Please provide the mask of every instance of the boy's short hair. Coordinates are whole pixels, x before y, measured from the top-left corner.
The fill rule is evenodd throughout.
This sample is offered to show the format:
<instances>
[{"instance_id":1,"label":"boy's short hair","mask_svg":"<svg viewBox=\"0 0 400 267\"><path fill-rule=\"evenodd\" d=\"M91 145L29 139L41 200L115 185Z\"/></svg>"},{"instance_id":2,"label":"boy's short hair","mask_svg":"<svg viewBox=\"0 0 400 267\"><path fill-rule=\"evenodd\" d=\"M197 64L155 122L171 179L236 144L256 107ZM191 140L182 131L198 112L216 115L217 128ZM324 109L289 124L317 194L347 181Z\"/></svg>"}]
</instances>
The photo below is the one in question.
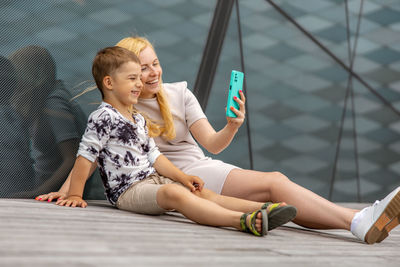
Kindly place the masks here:
<instances>
[{"instance_id":1,"label":"boy's short hair","mask_svg":"<svg viewBox=\"0 0 400 267\"><path fill-rule=\"evenodd\" d=\"M127 49L116 46L111 47L107 47L100 50L96 55L93 61L92 68L92 74L97 86L101 93L104 99L103 86L103 77L110 75L123 64L132 61L136 63L140 64L138 57L134 53Z\"/></svg>"}]
</instances>

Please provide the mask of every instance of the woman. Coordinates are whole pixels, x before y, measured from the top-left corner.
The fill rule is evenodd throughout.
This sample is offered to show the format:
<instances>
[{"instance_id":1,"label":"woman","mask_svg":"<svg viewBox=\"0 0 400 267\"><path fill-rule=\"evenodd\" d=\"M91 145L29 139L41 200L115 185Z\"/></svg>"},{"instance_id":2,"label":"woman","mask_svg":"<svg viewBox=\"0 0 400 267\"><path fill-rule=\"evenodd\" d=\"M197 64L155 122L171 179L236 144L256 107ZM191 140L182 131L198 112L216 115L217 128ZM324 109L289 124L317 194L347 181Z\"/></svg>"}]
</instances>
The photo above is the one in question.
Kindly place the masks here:
<instances>
[{"instance_id":1,"label":"woman","mask_svg":"<svg viewBox=\"0 0 400 267\"><path fill-rule=\"evenodd\" d=\"M201 177L205 182L206 187L224 195L262 202L283 202L296 206L298 212L294 222L305 227L317 229L344 229L349 230L360 239L368 243L380 242L387 237L389 231L399 224L400 216L400 187L394 191L379 203L360 211L339 206L290 181L287 177L278 172L262 172L242 169L232 165L205 157L193 138L211 153L217 154L226 148L230 143L244 120L245 112L244 104L245 98L241 91L241 99L236 100L240 106L239 110L232 110L239 117L235 118L227 118L227 125L217 133L208 121L199 104L193 95L187 88L185 82L167 84L162 82L162 70L160 63L153 47L147 39L139 37L128 37L120 41L117 45L128 49L137 54L141 62L143 87L138 104L134 106L146 116L154 121L148 125L150 135L154 136L157 145L162 153L174 164L185 172ZM68 189L69 183L68 178L60 191L40 196L39 200L51 200L64 196ZM387 215L388 206L395 211ZM389 220L384 219L385 215Z\"/></svg>"}]
</instances>

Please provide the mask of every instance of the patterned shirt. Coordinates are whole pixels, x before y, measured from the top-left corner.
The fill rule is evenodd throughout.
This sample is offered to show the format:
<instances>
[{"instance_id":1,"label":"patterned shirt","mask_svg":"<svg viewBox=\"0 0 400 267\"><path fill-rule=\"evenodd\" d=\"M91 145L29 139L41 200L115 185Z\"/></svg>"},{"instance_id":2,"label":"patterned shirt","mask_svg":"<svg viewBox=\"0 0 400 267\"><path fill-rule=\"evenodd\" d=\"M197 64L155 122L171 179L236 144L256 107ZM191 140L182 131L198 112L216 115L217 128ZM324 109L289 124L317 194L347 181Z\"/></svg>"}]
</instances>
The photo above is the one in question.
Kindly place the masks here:
<instances>
[{"instance_id":1,"label":"patterned shirt","mask_svg":"<svg viewBox=\"0 0 400 267\"><path fill-rule=\"evenodd\" d=\"M135 182L143 179L155 172L153 165L160 153L155 144L153 139L149 137L145 119L139 114L133 114L132 116L136 123L127 119L108 103L102 102L98 109L91 113L89 117L87 127L81 141L77 155L85 158L92 162L97 161L99 169L105 189L105 194L108 199L114 206L119 196Z\"/></svg>"}]
</instances>

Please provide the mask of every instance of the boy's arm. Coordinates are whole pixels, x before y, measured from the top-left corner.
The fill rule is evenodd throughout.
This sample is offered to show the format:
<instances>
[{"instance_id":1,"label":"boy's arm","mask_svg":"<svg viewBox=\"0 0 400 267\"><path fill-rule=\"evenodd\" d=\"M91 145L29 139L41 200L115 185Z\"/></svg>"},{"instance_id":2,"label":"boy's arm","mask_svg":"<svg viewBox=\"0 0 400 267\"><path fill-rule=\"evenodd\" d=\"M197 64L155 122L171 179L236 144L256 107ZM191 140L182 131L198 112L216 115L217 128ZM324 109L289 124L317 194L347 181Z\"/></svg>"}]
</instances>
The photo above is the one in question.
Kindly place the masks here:
<instances>
[{"instance_id":1,"label":"boy's arm","mask_svg":"<svg viewBox=\"0 0 400 267\"><path fill-rule=\"evenodd\" d=\"M41 201L46 201L46 200L50 202L54 200L55 199L59 199L61 200L66 198L67 196L70 185L71 180L72 168L67 178L64 183L57 192L52 192L45 194L37 196L35 199ZM93 162L90 170L89 177L92 175L95 170L97 166L96 162Z\"/></svg>"},{"instance_id":2,"label":"boy's arm","mask_svg":"<svg viewBox=\"0 0 400 267\"><path fill-rule=\"evenodd\" d=\"M187 187L193 192L197 190L201 191L204 185L204 182L200 178L196 176L188 175L183 172L169 161L164 155L160 154L157 158L153 165L153 166L159 174L160 174L173 180L181 183L185 186Z\"/></svg>"},{"instance_id":3,"label":"boy's arm","mask_svg":"<svg viewBox=\"0 0 400 267\"><path fill-rule=\"evenodd\" d=\"M84 188L86 181L90 175L93 163L87 159L79 155L76 160L73 168L70 175L71 176L69 188L67 198L63 200L58 200L55 204L62 206L68 206L74 207L79 206L83 208L87 206L87 204L82 198Z\"/></svg>"}]
</instances>

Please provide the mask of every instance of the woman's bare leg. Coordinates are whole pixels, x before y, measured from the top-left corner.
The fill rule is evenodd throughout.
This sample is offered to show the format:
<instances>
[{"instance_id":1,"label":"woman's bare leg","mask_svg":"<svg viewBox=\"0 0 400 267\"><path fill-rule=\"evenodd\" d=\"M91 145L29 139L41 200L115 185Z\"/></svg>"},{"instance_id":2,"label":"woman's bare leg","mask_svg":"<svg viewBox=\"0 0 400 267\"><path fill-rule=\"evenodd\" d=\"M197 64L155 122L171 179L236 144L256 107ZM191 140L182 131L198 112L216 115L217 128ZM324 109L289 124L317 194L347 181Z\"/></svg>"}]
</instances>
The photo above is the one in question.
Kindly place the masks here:
<instances>
[{"instance_id":1,"label":"woman's bare leg","mask_svg":"<svg viewBox=\"0 0 400 267\"><path fill-rule=\"evenodd\" d=\"M296 184L291 181L285 176L278 172L261 172L249 170L233 169L229 174L226 180L221 193L223 195L241 198L261 202L285 202L296 207L298 211L294 222L305 227L319 229L343 229L350 230L351 221L355 214L358 210L349 209L335 204L329 201L307 189Z\"/></svg>"}]
</instances>

